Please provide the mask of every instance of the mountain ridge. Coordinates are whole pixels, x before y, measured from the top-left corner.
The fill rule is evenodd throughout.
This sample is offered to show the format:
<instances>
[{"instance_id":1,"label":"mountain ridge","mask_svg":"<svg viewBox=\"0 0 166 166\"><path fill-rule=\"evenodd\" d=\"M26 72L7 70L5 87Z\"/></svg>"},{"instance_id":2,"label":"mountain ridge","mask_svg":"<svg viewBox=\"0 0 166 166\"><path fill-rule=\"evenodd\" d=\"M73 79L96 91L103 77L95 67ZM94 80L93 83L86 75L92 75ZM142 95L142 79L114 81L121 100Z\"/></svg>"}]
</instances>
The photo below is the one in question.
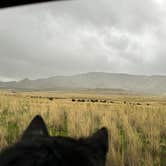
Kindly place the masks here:
<instances>
[{"instance_id":1,"label":"mountain ridge","mask_svg":"<svg viewBox=\"0 0 166 166\"><path fill-rule=\"evenodd\" d=\"M166 76L162 75L138 75L121 73L117 73L95 72L87 72L89 73L84 73L66 76L56 76L45 78L41 78L33 80L27 78L19 81L4 82L0 81L0 88L19 89L42 90L48 89L52 90L67 89L121 89L129 91L145 92L150 93L165 93L166 91Z\"/></svg>"}]
</instances>

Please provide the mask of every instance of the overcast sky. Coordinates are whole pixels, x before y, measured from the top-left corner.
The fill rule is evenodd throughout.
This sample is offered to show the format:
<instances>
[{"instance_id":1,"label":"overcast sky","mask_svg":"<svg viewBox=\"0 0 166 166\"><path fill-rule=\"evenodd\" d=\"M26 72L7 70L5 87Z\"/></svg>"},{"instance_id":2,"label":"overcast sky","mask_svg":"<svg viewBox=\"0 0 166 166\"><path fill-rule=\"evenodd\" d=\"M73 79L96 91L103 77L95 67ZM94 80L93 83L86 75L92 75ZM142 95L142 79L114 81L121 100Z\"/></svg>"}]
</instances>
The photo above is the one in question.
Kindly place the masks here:
<instances>
[{"instance_id":1,"label":"overcast sky","mask_svg":"<svg viewBox=\"0 0 166 166\"><path fill-rule=\"evenodd\" d=\"M29 78L33 79L41 77L48 77L56 75L67 75L71 74L95 71L106 72L112 72L138 74L144 74L148 75L155 74L166 75L166 4L165 0L72 0L74 1L55 2L37 5L0 10L0 80L12 80L25 78Z\"/></svg>"}]
</instances>

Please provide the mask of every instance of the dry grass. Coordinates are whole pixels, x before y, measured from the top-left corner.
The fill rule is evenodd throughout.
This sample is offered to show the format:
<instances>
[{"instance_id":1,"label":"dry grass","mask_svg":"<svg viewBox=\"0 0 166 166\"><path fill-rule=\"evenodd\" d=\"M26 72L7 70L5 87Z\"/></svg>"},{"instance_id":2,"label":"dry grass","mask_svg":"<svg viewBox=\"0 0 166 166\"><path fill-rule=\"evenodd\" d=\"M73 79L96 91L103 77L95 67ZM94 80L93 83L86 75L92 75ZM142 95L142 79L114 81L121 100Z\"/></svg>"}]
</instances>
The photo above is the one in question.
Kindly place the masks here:
<instances>
[{"instance_id":1,"label":"dry grass","mask_svg":"<svg viewBox=\"0 0 166 166\"><path fill-rule=\"evenodd\" d=\"M109 96L90 94L54 94L52 93L48 95L52 95L62 98L52 101L42 98L32 98L28 97L30 94L37 95L36 93L21 93L11 94L7 92L0 92L0 149L16 141L22 132L26 127L34 115L41 114L44 118L48 126L51 135L59 135L79 137L80 136L87 136L102 126L106 126L109 130L110 149L109 150L107 165L116 166L165 166L166 160L165 158L166 154L166 102L164 98L160 97L130 96ZM83 102L85 103L71 102L71 97L82 98L102 98L114 100L114 103L91 103ZM40 93L40 95L47 96L47 93ZM133 104L138 102L142 105ZM123 104L125 100L127 104Z\"/></svg>"}]
</instances>

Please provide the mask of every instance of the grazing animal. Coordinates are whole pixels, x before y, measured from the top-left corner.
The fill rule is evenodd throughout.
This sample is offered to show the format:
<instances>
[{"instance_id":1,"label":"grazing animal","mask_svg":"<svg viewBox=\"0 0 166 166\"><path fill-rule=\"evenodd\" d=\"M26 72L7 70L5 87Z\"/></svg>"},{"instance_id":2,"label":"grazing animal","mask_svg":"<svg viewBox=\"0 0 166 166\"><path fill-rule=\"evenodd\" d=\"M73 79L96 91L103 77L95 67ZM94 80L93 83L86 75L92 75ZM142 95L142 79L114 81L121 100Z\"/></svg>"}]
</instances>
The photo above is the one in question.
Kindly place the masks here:
<instances>
[{"instance_id":1,"label":"grazing animal","mask_svg":"<svg viewBox=\"0 0 166 166\"><path fill-rule=\"evenodd\" d=\"M54 98L52 97L48 97L48 98L51 102Z\"/></svg>"},{"instance_id":2,"label":"grazing animal","mask_svg":"<svg viewBox=\"0 0 166 166\"><path fill-rule=\"evenodd\" d=\"M83 99L81 99L80 102L85 102L85 100Z\"/></svg>"},{"instance_id":3,"label":"grazing animal","mask_svg":"<svg viewBox=\"0 0 166 166\"><path fill-rule=\"evenodd\" d=\"M75 102L77 100L73 99L72 98L72 102Z\"/></svg>"},{"instance_id":4,"label":"grazing animal","mask_svg":"<svg viewBox=\"0 0 166 166\"><path fill-rule=\"evenodd\" d=\"M98 100L96 99L91 99L91 102L95 103L93 102L98 102Z\"/></svg>"},{"instance_id":5,"label":"grazing animal","mask_svg":"<svg viewBox=\"0 0 166 166\"><path fill-rule=\"evenodd\" d=\"M15 144L3 150L0 154L0 166L105 166L106 159L106 155L108 150L108 132L106 128L102 128L95 133L91 136L84 138L84 137L77 139L72 138L68 137L54 136L56 137L49 136L47 128L44 121L41 116L37 115L31 122L30 124L23 134L20 140Z\"/></svg>"},{"instance_id":6,"label":"grazing animal","mask_svg":"<svg viewBox=\"0 0 166 166\"><path fill-rule=\"evenodd\" d=\"M101 100L100 102L104 103L108 102L106 100Z\"/></svg>"}]
</instances>

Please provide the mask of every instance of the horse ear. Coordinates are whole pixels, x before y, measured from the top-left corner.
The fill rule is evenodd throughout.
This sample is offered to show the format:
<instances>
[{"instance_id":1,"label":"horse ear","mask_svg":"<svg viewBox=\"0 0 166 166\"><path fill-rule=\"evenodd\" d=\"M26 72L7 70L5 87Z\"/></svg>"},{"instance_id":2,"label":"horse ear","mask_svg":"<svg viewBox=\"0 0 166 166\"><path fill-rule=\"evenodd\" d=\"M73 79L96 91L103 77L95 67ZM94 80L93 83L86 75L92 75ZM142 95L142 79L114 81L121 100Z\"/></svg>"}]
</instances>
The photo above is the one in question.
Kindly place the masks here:
<instances>
[{"instance_id":1,"label":"horse ear","mask_svg":"<svg viewBox=\"0 0 166 166\"><path fill-rule=\"evenodd\" d=\"M43 119L40 115L38 115L33 118L33 119L30 123L26 130L24 132L22 136L22 139L32 139L34 137L42 137L49 136L47 128Z\"/></svg>"},{"instance_id":2,"label":"horse ear","mask_svg":"<svg viewBox=\"0 0 166 166\"><path fill-rule=\"evenodd\" d=\"M108 132L107 128L104 127L98 130L98 131L88 138L88 140L92 146L90 146L94 149L96 149L96 153L98 151L103 152L101 153L105 156L108 151L108 145L109 147L108 142Z\"/></svg>"}]
</instances>

